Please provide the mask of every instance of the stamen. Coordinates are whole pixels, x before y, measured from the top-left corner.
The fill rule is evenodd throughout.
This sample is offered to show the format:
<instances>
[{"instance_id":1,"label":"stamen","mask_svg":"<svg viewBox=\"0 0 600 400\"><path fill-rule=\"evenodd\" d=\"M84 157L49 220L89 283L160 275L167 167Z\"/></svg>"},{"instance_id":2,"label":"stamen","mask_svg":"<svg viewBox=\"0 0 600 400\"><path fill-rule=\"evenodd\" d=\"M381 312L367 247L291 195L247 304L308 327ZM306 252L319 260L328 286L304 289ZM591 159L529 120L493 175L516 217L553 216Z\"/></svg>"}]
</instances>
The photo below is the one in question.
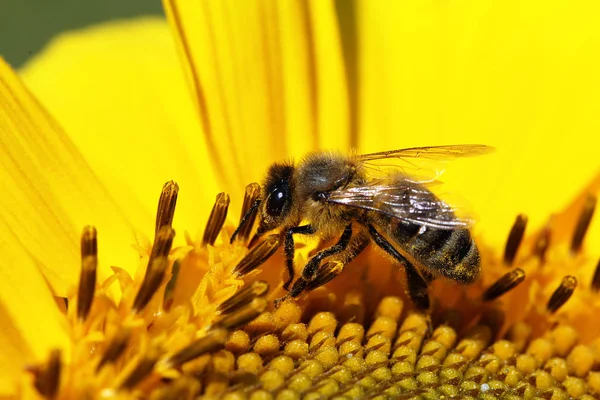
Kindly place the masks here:
<instances>
[{"instance_id":1,"label":"stamen","mask_svg":"<svg viewBox=\"0 0 600 400\"><path fill-rule=\"evenodd\" d=\"M239 307L247 304L257 297L264 295L268 291L269 287L268 283L264 281L255 281L241 289L240 291L219 305L218 309L222 314L226 314L233 311Z\"/></svg>"},{"instance_id":2,"label":"stamen","mask_svg":"<svg viewBox=\"0 0 600 400\"><path fill-rule=\"evenodd\" d=\"M533 250L533 254L540 258L540 264L545 264L546 260L546 253L550 246L551 236L551 230L549 226L545 226L540 233L540 234L535 243Z\"/></svg>"},{"instance_id":3,"label":"stamen","mask_svg":"<svg viewBox=\"0 0 600 400\"><path fill-rule=\"evenodd\" d=\"M157 235L163 226L171 226L172 224L174 214L176 205L179 187L174 181L170 181L164 184L159 200L156 218L155 236Z\"/></svg>"},{"instance_id":4,"label":"stamen","mask_svg":"<svg viewBox=\"0 0 600 400\"><path fill-rule=\"evenodd\" d=\"M575 254L579 252L582 246L585 235L588 229L592 219L595 209L597 200L595 196L590 194L586 199L577 224L574 232L571 244L571 253Z\"/></svg>"},{"instance_id":5,"label":"stamen","mask_svg":"<svg viewBox=\"0 0 600 400\"><path fill-rule=\"evenodd\" d=\"M159 353L155 348L154 350L150 350L146 356L140 360L137 366L131 372L119 387L120 389L129 390L133 389L136 386L153 371L154 367L158 361Z\"/></svg>"},{"instance_id":6,"label":"stamen","mask_svg":"<svg viewBox=\"0 0 600 400\"><path fill-rule=\"evenodd\" d=\"M274 234L265 238L265 240L260 243L249 251L249 252L236 266L233 271L235 274L244 275L250 272L261 265L271 257L279 247L280 243L280 235Z\"/></svg>"},{"instance_id":7,"label":"stamen","mask_svg":"<svg viewBox=\"0 0 600 400\"><path fill-rule=\"evenodd\" d=\"M244 244L248 239L252 230L258 212L258 208L255 204L260 195L260 185L257 183L251 183L245 187L245 195L240 218L240 222L236 239Z\"/></svg>"},{"instance_id":8,"label":"stamen","mask_svg":"<svg viewBox=\"0 0 600 400\"><path fill-rule=\"evenodd\" d=\"M45 365L33 369L32 371L35 377L34 384L39 393L47 399L53 399L56 397L60 384L61 365L62 366L60 357L61 355L59 350L55 349L50 352L49 359Z\"/></svg>"},{"instance_id":9,"label":"stamen","mask_svg":"<svg viewBox=\"0 0 600 400\"><path fill-rule=\"evenodd\" d=\"M82 264L78 290L77 307L77 315L79 320L84 321L88 315L94 298L96 283L96 274L98 258L97 255L97 233L94 227L88 226L84 228L81 239L81 250Z\"/></svg>"},{"instance_id":10,"label":"stamen","mask_svg":"<svg viewBox=\"0 0 600 400\"><path fill-rule=\"evenodd\" d=\"M171 271L171 276L165 287L163 298L163 308L165 311L169 311L173 303L174 299L175 288L177 283L178 278L180 269L180 261L176 260L173 264Z\"/></svg>"},{"instance_id":11,"label":"stamen","mask_svg":"<svg viewBox=\"0 0 600 400\"><path fill-rule=\"evenodd\" d=\"M526 215L520 213L517 217L512 227L507 240L504 255L504 261L506 265L512 265L523 238L527 223L528 219Z\"/></svg>"},{"instance_id":12,"label":"stamen","mask_svg":"<svg viewBox=\"0 0 600 400\"><path fill-rule=\"evenodd\" d=\"M600 290L600 260L599 260L597 265L595 271L592 281L591 286L592 290L597 292L598 291Z\"/></svg>"},{"instance_id":13,"label":"stamen","mask_svg":"<svg viewBox=\"0 0 600 400\"><path fill-rule=\"evenodd\" d=\"M268 304L267 300L262 297L258 297L248 304L222 317L215 325L221 327L231 330L233 330L245 325L259 316L266 308Z\"/></svg>"},{"instance_id":14,"label":"stamen","mask_svg":"<svg viewBox=\"0 0 600 400\"><path fill-rule=\"evenodd\" d=\"M563 278L560 285L554 292L549 300L547 304L547 308L549 312L554 313L562 306L566 303L573 293L578 284L577 279L573 276L568 275Z\"/></svg>"},{"instance_id":15,"label":"stamen","mask_svg":"<svg viewBox=\"0 0 600 400\"><path fill-rule=\"evenodd\" d=\"M170 357L165 362L165 366L168 368L176 368L187 362L196 358L204 354L215 352L223 348L229 336L229 330L222 328L216 328L209 331L205 337L200 338Z\"/></svg>"},{"instance_id":16,"label":"stamen","mask_svg":"<svg viewBox=\"0 0 600 400\"><path fill-rule=\"evenodd\" d=\"M525 280L525 274L524 270L518 268L505 274L501 277L493 284L483 293L482 297L484 301L490 301L496 299L517 286Z\"/></svg>"},{"instance_id":17,"label":"stamen","mask_svg":"<svg viewBox=\"0 0 600 400\"><path fill-rule=\"evenodd\" d=\"M230 196L223 192L217 195L215 202L207 223L206 226L202 242L203 245L213 245L225 222L230 202Z\"/></svg>"},{"instance_id":18,"label":"stamen","mask_svg":"<svg viewBox=\"0 0 600 400\"><path fill-rule=\"evenodd\" d=\"M344 263L338 260L328 262L320 268L315 278L311 281L307 282L306 286L304 291L311 291L315 289L324 285L339 275L344 268Z\"/></svg>"},{"instance_id":19,"label":"stamen","mask_svg":"<svg viewBox=\"0 0 600 400\"><path fill-rule=\"evenodd\" d=\"M109 363L112 363L116 361L124 351L126 349L130 336L130 331L125 329L117 332L108 345L101 359L96 368L96 372L100 371L103 366Z\"/></svg>"},{"instance_id":20,"label":"stamen","mask_svg":"<svg viewBox=\"0 0 600 400\"><path fill-rule=\"evenodd\" d=\"M134 313L140 312L148 303L163 281L165 273L169 263L168 257L175 234L174 230L168 226L164 226L158 233L153 247L144 279L134 301L132 309Z\"/></svg>"}]
</instances>

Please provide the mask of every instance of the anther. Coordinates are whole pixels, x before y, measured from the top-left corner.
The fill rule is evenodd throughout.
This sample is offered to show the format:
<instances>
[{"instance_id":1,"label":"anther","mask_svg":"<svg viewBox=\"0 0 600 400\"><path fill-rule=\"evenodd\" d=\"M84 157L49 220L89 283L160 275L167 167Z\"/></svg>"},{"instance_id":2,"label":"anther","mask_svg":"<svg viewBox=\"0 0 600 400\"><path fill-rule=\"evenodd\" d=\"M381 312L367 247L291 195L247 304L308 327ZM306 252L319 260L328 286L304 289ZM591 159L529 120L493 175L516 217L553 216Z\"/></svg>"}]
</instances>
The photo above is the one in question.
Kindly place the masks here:
<instances>
[{"instance_id":1,"label":"anther","mask_svg":"<svg viewBox=\"0 0 600 400\"><path fill-rule=\"evenodd\" d=\"M600 260L599 260L595 270L595 272L592 280L591 287L593 291L599 291L600 289Z\"/></svg>"},{"instance_id":2,"label":"anther","mask_svg":"<svg viewBox=\"0 0 600 400\"><path fill-rule=\"evenodd\" d=\"M595 209L597 200L595 196L590 194L586 199L574 232L571 243L571 253L575 254L579 252L582 246L585 235L588 229L592 219Z\"/></svg>"},{"instance_id":3,"label":"anther","mask_svg":"<svg viewBox=\"0 0 600 400\"><path fill-rule=\"evenodd\" d=\"M505 274L501 277L493 284L483 293L482 297L484 301L490 301L495 299L501 296L515 287L525 280L525 273L522 269L518 268Z\"/></svg>"},{"instance_id":4,"label":"anther","mask_svg":"<svg viewBox=\"0 0 600 400\"><path fill-rule=\"evenodd\" d=\"M51 351L48 361L45 365L32 369L32 371L35 377L34 381L34 385L40 394L47 399L54 399L58 393L60 382L61 366L60 351L56 349Z\"/></svg>"},{"instance_id":5,"label":"anther","mask_svg":"<svg viewBox=\"0 0 600 400\"><path fill-rule=\"evenodd\" d=\"M541 231L534 245L533 252L539 259L541 264L545 264L546 260L546 253L550 246L551 236L551 230L549 226L545 226Z\"/></svg>"},{"instance_id":6,"label":"anther","mask_svg":"<svg viewBox=\"0 0 600 400\"><path fill-rule=\"evenodd\" d=\"M267 237L260 243L249 251L249 252L236 266L233 271L235 274L244 275L250 272L261 265L271 257L279 247L280 243L280 235L274 234Z\"/></svg>"},{"instance_id":7,"label":"anther","mask_svg":"<svg viewBox=\"0 0 600 400\"><path fill-rule=\"evenodd\" d=\"M156 218L155 236L157 235L163 226L171 226L172 223L176 205L179 187L174 181L170 181L164 184L159 200Z\"/></svg>"},{"instance_id":8,"label":"anther","mask_svg":"<svg viewBox=\"0 0 600 400\"><path fill-rule=\"evenodd\" d=\"M549 300L547 304L547 310L552 313L554 313L562 306L566 303L573 293L577 286L577 279L573 276L568 275L563 278L560 285L554 292Z\"/></svg>"},{"instance_id":9,"label":"anther","mask_svg":"<svg viewBox=\"0 0 600 400\"><path fill-rule=\"evenodd\" d=\"M136 386L144 379L148 377L153 370L158 360L159 354L157 350L150 350L146 356L141 359L137 365L125 379L119 387L120 389L129 390L133 389Z\"/></svg>"},{"instance_id":10,"label":"anther","mask_svg":"<svg viewBox=\"0 0 600 400\"><path fill-rule=\"evenodd\" d=\"M125 350L130 337L130 333L129 330L125 329L118 331L115 335L110 341L100 361L97 366L96 371L97 373L104 365L115 362Z\"/></svg>"},{"instance_id":11,"label":"anther","mask_svg":"<svg viewBox=\"0 0 600 400\"><path fill-rule=\"evenodd\" d=\"M303 291L311 291L315 289L324 285L333 279L342 272L344 267L344 263L338 260L328 262L319 269L315 278L311 281L307 282L306 286Z\"/></svg>"},{"instance_id":12,"label":"anther","mask_svg":"<svg viewBox=\"0 0 600 400\"><path fill-rule=\"evenodd\" d=\"M245 243L248 239L252 230L258 211L257 202L260 195L260 185L257 183L252 183L246 186L244 200L241 213L239 227L237 231L237 236L235 240Z\"/></svg>"},{"instance_id":13,"label":"anther","mask_svg":"<svg viewBox=\"0 0 600 400\"><path fill-rule=\"evenodd\" d=\"M204 245L213 245L221 230L226 219L229 205L230 203L230 196L223 192L217 195L214 205L205 228L202 243Z\"/></svg>"},{"instance_id":14,"label":"anther","mask_svg":"<svg viewBox=\"0 0 600 400\"><path fill-rule=\"evenodd\" d=\"M517 217L512 227L507 240L504 255L504 261L506 265L512 265L524 235L528 219L526 215L520 213Z\"/></svg>"},{"instance_id":15,"label":"anther","mask_svg":"<svg viewBox=\"0 0 600 400\"><path fill-rule=\"evenodd\" d=\"M132 308L134 313L142 311L151 299L154 294L161 284L164 278L166 270L169 264L168 257L172 244L173 239L175 234L172 228L167 226L162 228L157 235L148 264L145 276L140 288L135 298Z\"/></svg>"},{"instance_id":16,"label":"anther","mask_svg":"<svg viewBox=\"0 0 600 400\"><path fill-rule=\"evenodd\" d=\"M218 321L216 322L215 326L221 327L230 330L234 330L247 324L259 316L266 308L268 303L267 300L262 297L257 297L248 304L224 316Z\"/></svg>"},{"instance_id":17,"label":"anther","mask_svg":"<svg viewBox=\"0 0 600 400\"><path fill-rule=\"evenodd\" d=\"M229 330L222 328L216 328L209 331L206 336L196 340L186 347L168 358L165 362L165 366L168 368L176 368L187 362L205 354L211 353L219 350L223 348L229 336Z\"/></svg>"},{"instance_id":18,"label":"anther","mask_svg":"<svg viewBox=\"0 0 600 400\"><path fill-rule=\"evenodd\" d=\"M228 299L219 305L218 309L223 315L231 312L242 306L243 306L251 302L254 298L259 297L267 293L269 286L267 282L263 281L255 281L244 287L238 292Z\"/></svg>"},{"instance_id":19,"label":"anther","mask_svg":"<svg viewBox=\"0 0 600 400\"><path fill-rule=\"evenodd\" d=\"M86 319L89 313L94 298L96 283L96 275L98 258L97 253L97 233L94 227L88 226L84 228L81 239L81 250L82 264L78 290L77 305L77 313L78 319L82 321Z\"/></svg>"}]
</instances>

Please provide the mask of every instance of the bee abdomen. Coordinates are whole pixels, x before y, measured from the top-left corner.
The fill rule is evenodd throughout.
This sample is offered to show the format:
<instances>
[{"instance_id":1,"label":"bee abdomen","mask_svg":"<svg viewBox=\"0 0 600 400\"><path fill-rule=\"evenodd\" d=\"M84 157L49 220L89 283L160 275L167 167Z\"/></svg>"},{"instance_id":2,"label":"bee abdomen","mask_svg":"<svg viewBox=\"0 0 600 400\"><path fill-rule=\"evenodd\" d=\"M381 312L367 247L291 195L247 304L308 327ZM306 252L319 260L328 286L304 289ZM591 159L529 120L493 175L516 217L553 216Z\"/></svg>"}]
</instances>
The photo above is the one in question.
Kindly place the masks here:
<instances>
[{"instance_id":1,"label":"bee abdomen","mask_svg":"<svg viewBox=\"0 0 600 400\"><path fill-rule=\"evenodd\" d=\"M426 228L424 232L414 235L406 244L407 249L417 261L425 267L430 269L448 278L465 284L474 282L480 274L480 258L478 249L469 231L465 229L449 230L430 228Z\"/></svg>"}]
</instances>

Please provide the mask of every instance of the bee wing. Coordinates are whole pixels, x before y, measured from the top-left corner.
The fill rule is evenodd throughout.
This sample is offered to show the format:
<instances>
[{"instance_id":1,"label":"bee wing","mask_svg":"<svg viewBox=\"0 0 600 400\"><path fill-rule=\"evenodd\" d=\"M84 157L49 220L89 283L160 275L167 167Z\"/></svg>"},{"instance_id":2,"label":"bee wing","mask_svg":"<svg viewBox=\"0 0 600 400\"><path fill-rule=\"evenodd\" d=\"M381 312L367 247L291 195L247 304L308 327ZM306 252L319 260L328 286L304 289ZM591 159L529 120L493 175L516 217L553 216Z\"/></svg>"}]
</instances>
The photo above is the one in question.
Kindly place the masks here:
<instances>
[{"instance_id":1,"label":"bee wing","mask_svg":"<svg viewBox=\"0 0 600 400\"><path fill-rule=\"evenodd\" d=\"M388 168L394 170L399 170L413 177L415 181L427 183L438 179L443 173L447 162L460 158L476 156L492 153L495 149L493 147L479 144L465 144L461 145L430 146L407 148L367 154L358 155L357 159L370 169L380 170L383 168Z\"/></svg>"},{"instance_id":2,"label":"bee wing","mask_svg":"<svg viewBox=\"0 0 600 400\"><path fill-rule=\"evenodd\" d=\"M379 181L372 181L362 185L343 188L330 192L326 202L374 211L411 223L432 228L445 229L452 229L467 228L473 224L473 220L466 218L458 218L455 213L457 209L451 206L432 193L425 185L419 184L408 178L402 177L391 182Z\"/></svg>"}]
</instances>

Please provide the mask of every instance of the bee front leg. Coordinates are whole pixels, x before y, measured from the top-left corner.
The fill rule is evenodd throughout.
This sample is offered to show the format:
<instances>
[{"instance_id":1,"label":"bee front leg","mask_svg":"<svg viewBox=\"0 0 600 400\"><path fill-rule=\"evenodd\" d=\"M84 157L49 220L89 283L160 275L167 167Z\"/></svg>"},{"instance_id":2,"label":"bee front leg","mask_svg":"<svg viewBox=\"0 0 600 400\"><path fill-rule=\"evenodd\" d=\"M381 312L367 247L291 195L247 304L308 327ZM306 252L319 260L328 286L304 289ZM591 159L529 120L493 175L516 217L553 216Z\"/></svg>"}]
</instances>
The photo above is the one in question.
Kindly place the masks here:
<instances>
[{"instance_id":1,"label":"bee front leg","mask_svg":"<svg viewBox=\"0 0 600 400\"><path fill-rule=\"evenodd\" d=\"M311 234L315 233L314 228L310 225L303 225L301 226L292 227L286 230L284 240L284 251L285 255L286 269L288 273L288 280L284 284L283 288L287 291L294 278L295 272L294 266L295 246L293 236L295 234Z\"/></svg>"},{"instance_id":2,"label":"bee front leg","mask_svg":"<svg viewBox=\"0 0 600 400\"><path fill-rule=\"evenodd\" d=\"M374 242L381 248L403 265L406 274L409 296L416 306L423 310L429 309L430 305L427 283L412 264L394 248L392 244L387 241L373 226L369 224L368 227L369 232Z\"/></svg>"},{"instance_id":3,"label":"bee front leg","mask_svg":"<svg viewBox=\"0 0 600 400\"><path fill-rule=\"evenodd\" d=\"M302 277L296 281L290 290L289 295L291 297L297 297L306 287L308 282L312 281L316 276L321 262L326 258L337 254L345 250L350 242L352 235L352 224L348 224L338 242L332 246L319 252L308 261L302 272Z\"/></svg>"}]
</instances>

